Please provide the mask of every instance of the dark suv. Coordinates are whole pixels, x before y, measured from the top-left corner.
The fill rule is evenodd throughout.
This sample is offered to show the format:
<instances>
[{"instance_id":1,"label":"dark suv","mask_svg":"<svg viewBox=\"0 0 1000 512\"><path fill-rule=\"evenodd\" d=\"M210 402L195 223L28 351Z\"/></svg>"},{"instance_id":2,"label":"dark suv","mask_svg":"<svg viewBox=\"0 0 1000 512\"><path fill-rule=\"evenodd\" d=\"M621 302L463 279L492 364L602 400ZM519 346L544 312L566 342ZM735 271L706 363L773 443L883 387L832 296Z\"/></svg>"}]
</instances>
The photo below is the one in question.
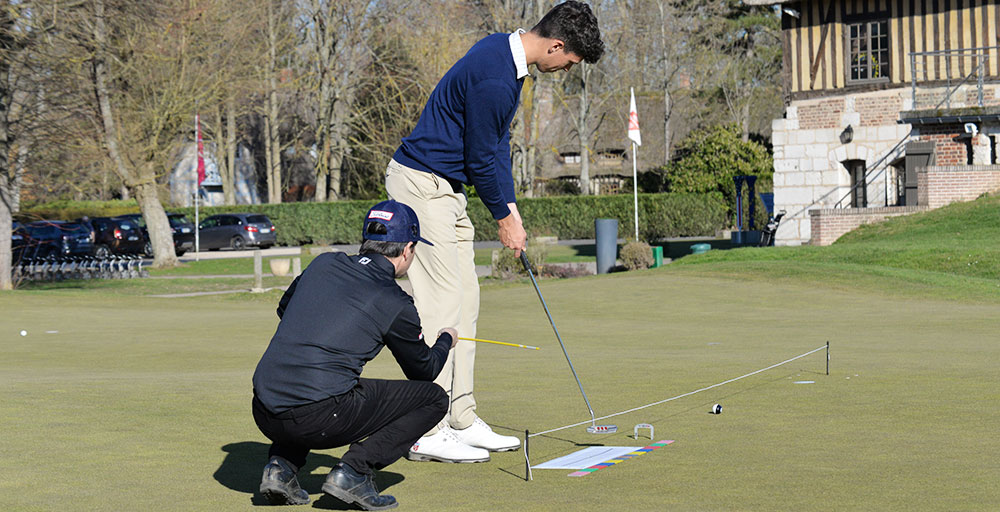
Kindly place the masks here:
<instances>
[{"instance_id":1,"label":"dark suv","mask_svg":"<svg viewBox=\"0 0 1000 512\"><path fill-rule=\"evenodd\" d=\"M193 250L194 246L194 224L188 220L185 215L177 213L168 213L167 217L170 224L173 237L173 242L176 255L181 256L189 250ZM153 256L152 249L144 219L141 214L128 214L117 217L131 220L140 226L144 239L144 247L143 251L145 255L151 257Z\"/></svg>"},{"instance_id":2,"label":"dark suv","mask_svg":"<svg viewBox=\"0 0 1000 512\"><path fill-rule=\"evenodd\" d=\"M93 232L90 226L86 224L78 222L73 222L53 221L61 232L61 249L60 253L63 255L75 256L88 255L92 254L94 246L93 241Z\"/></svg>"},{"instance_id":3,"label":"dark suv","mask_svg":"<svg viewBox=\"0 0 1000 512\"><path fill-rule=\"evenodd\" d=\"M94 255L104 259L112 254L140 254L144 251L145 239L139 226L131 219L116 217L101 217L90 219L94 234Z\"/></svg>"},{"instance_id":4,"label":"dark suv","mask_svg":"<svg viewBox=\"0 0 1000 512\"><path fill-rule=\"evenodd\" d=\"M275 229L273 223L263 214L236 213L214 215L207 218L200 223L200 248L212 250L227 247L237 250L241 250L248 246L258 246L263 249L275 245L276 241Z\"/></svg>"},{"instance_id":5,"label":"dark suv","mask_svg":"<svg viewBox=\"0 0 1000 512\"><path fill-rule=\"evenodd\" d=\"M14 223L12 233L12 253L15 261L24 258L39 258L63 254L63 243L62 232L57 223L46 221L37 221L26 224Z\"/></svg>"}]
</instances>

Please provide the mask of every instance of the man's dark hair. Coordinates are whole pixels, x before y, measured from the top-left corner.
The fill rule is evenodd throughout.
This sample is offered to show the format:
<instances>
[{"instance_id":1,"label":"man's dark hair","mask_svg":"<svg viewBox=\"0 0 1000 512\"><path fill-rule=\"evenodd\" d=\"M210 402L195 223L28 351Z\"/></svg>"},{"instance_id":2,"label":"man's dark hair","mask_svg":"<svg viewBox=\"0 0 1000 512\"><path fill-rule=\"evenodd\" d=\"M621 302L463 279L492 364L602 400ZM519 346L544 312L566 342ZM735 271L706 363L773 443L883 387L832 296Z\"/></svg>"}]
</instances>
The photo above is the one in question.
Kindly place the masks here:
<instances>
[{"instance_id":1,"label":"man's dark hair","mask_svg":"<svg viewBox=\"0 0 1000 512\"><path fill-rule=\"evenodd\" d=\"M587 4L573 0L569 0L552 8L530 31L536 35L546 38L562 40L565 45L564 50L576 54L589 63L596 63L603 55L604 47L596 18Z\"/></svg>"},{"instance_id":2,"label":"man's dark hair","mask_svg":"<svg viewBox=\"0 0 1000 512\"><path fill-rule=\"evenodd\" d=\"M374 253L389 257L395 257L400 256L405 248L410 242L396 242L371 240L365 239L362 243L358 254ZM367 234L384 235L388 232L385 225L379 222L374 221L370 221L365 224L364 230Z\"/></svg>"},{"instance_id":3,"label":"man's dark hair","mask_svg":"<svg viewBox=\"0 0 1000 512\"><path fill-rule=\"evenodd\" d=\"M402 254L406 246L413 242L393 242L369 240L363 240L358 254L376 253L388 257L396 257Z\"/></svg>"}]
</instances>

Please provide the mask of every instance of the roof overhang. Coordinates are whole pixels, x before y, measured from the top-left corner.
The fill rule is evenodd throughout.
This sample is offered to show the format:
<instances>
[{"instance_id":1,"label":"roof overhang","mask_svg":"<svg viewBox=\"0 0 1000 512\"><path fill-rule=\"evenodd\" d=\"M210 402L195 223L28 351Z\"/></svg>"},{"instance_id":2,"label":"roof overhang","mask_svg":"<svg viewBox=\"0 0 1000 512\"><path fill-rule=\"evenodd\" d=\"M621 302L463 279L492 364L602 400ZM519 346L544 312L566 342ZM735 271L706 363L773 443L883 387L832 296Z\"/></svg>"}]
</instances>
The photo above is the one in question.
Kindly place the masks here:
<instances>
[{"instance_id":1,"label":"roof overhang","mask_svg":"<svg viewBox=\"0 0 1000 512\"><path fill-rule=\"evenodd\" d=\"M900 112L899 124L933 125L967 123L1000 122L1000 108L994 107L971 107L969 108L920 110Z\"/></svg>"}]
</instances>

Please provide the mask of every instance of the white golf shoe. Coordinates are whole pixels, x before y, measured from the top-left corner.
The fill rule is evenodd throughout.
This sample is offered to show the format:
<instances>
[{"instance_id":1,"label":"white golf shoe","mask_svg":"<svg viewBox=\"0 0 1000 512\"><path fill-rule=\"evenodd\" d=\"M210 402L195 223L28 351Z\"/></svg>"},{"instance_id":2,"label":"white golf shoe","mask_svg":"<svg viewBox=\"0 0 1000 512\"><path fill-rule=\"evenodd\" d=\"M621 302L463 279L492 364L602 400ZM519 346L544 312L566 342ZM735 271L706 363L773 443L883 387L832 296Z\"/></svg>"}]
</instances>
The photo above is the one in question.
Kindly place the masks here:
<instances>
[{"instance_id":1,"label":"white golf shoe","mask_svg":"<svg viewBox=\"0 0 1000 512\"><path fill-rule=\"evenodd\" d=\"M501 435L493 432L490 426L478 417L472 425L462 430L453 430L454 434L458 440L467 445L480 448L491 451L498 452L517 450L520 446L520 441L517 437Z\"/></svg>"},{"instance_id":2,"label":"white golf shoe","mask_svg":"<svg viewBox=\"0 0 1000 512\"><path fill-rule=\"evenodd\" d=\"M466 463L485 462L491 460L488 450L471 446L460 441L452 429L445 427L433 435L420 438L410 449L407 455L407 459L413 461L435 461L449 463Z\"/></svg>"}]
</instances>

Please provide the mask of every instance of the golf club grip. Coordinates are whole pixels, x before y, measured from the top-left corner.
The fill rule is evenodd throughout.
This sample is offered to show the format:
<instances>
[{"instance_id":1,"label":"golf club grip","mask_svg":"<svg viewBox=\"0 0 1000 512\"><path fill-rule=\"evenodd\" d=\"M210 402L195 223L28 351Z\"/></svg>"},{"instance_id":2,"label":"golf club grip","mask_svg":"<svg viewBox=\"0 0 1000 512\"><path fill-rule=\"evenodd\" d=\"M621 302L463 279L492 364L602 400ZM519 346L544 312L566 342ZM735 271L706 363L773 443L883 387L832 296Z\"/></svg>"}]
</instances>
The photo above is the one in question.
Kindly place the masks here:
<instances>
[{"instance_id":1,"label":"golf club grip","mask_svg":"<svg viewBox=\"0 0 1000 512\"><path fill-rule=\"evenodd\" d=\"M520 254L520 258L525 270L529 272L533 272L533 269L532 269L526 254L526 251L522 250Z\"/></svg>"}]
</instances>

